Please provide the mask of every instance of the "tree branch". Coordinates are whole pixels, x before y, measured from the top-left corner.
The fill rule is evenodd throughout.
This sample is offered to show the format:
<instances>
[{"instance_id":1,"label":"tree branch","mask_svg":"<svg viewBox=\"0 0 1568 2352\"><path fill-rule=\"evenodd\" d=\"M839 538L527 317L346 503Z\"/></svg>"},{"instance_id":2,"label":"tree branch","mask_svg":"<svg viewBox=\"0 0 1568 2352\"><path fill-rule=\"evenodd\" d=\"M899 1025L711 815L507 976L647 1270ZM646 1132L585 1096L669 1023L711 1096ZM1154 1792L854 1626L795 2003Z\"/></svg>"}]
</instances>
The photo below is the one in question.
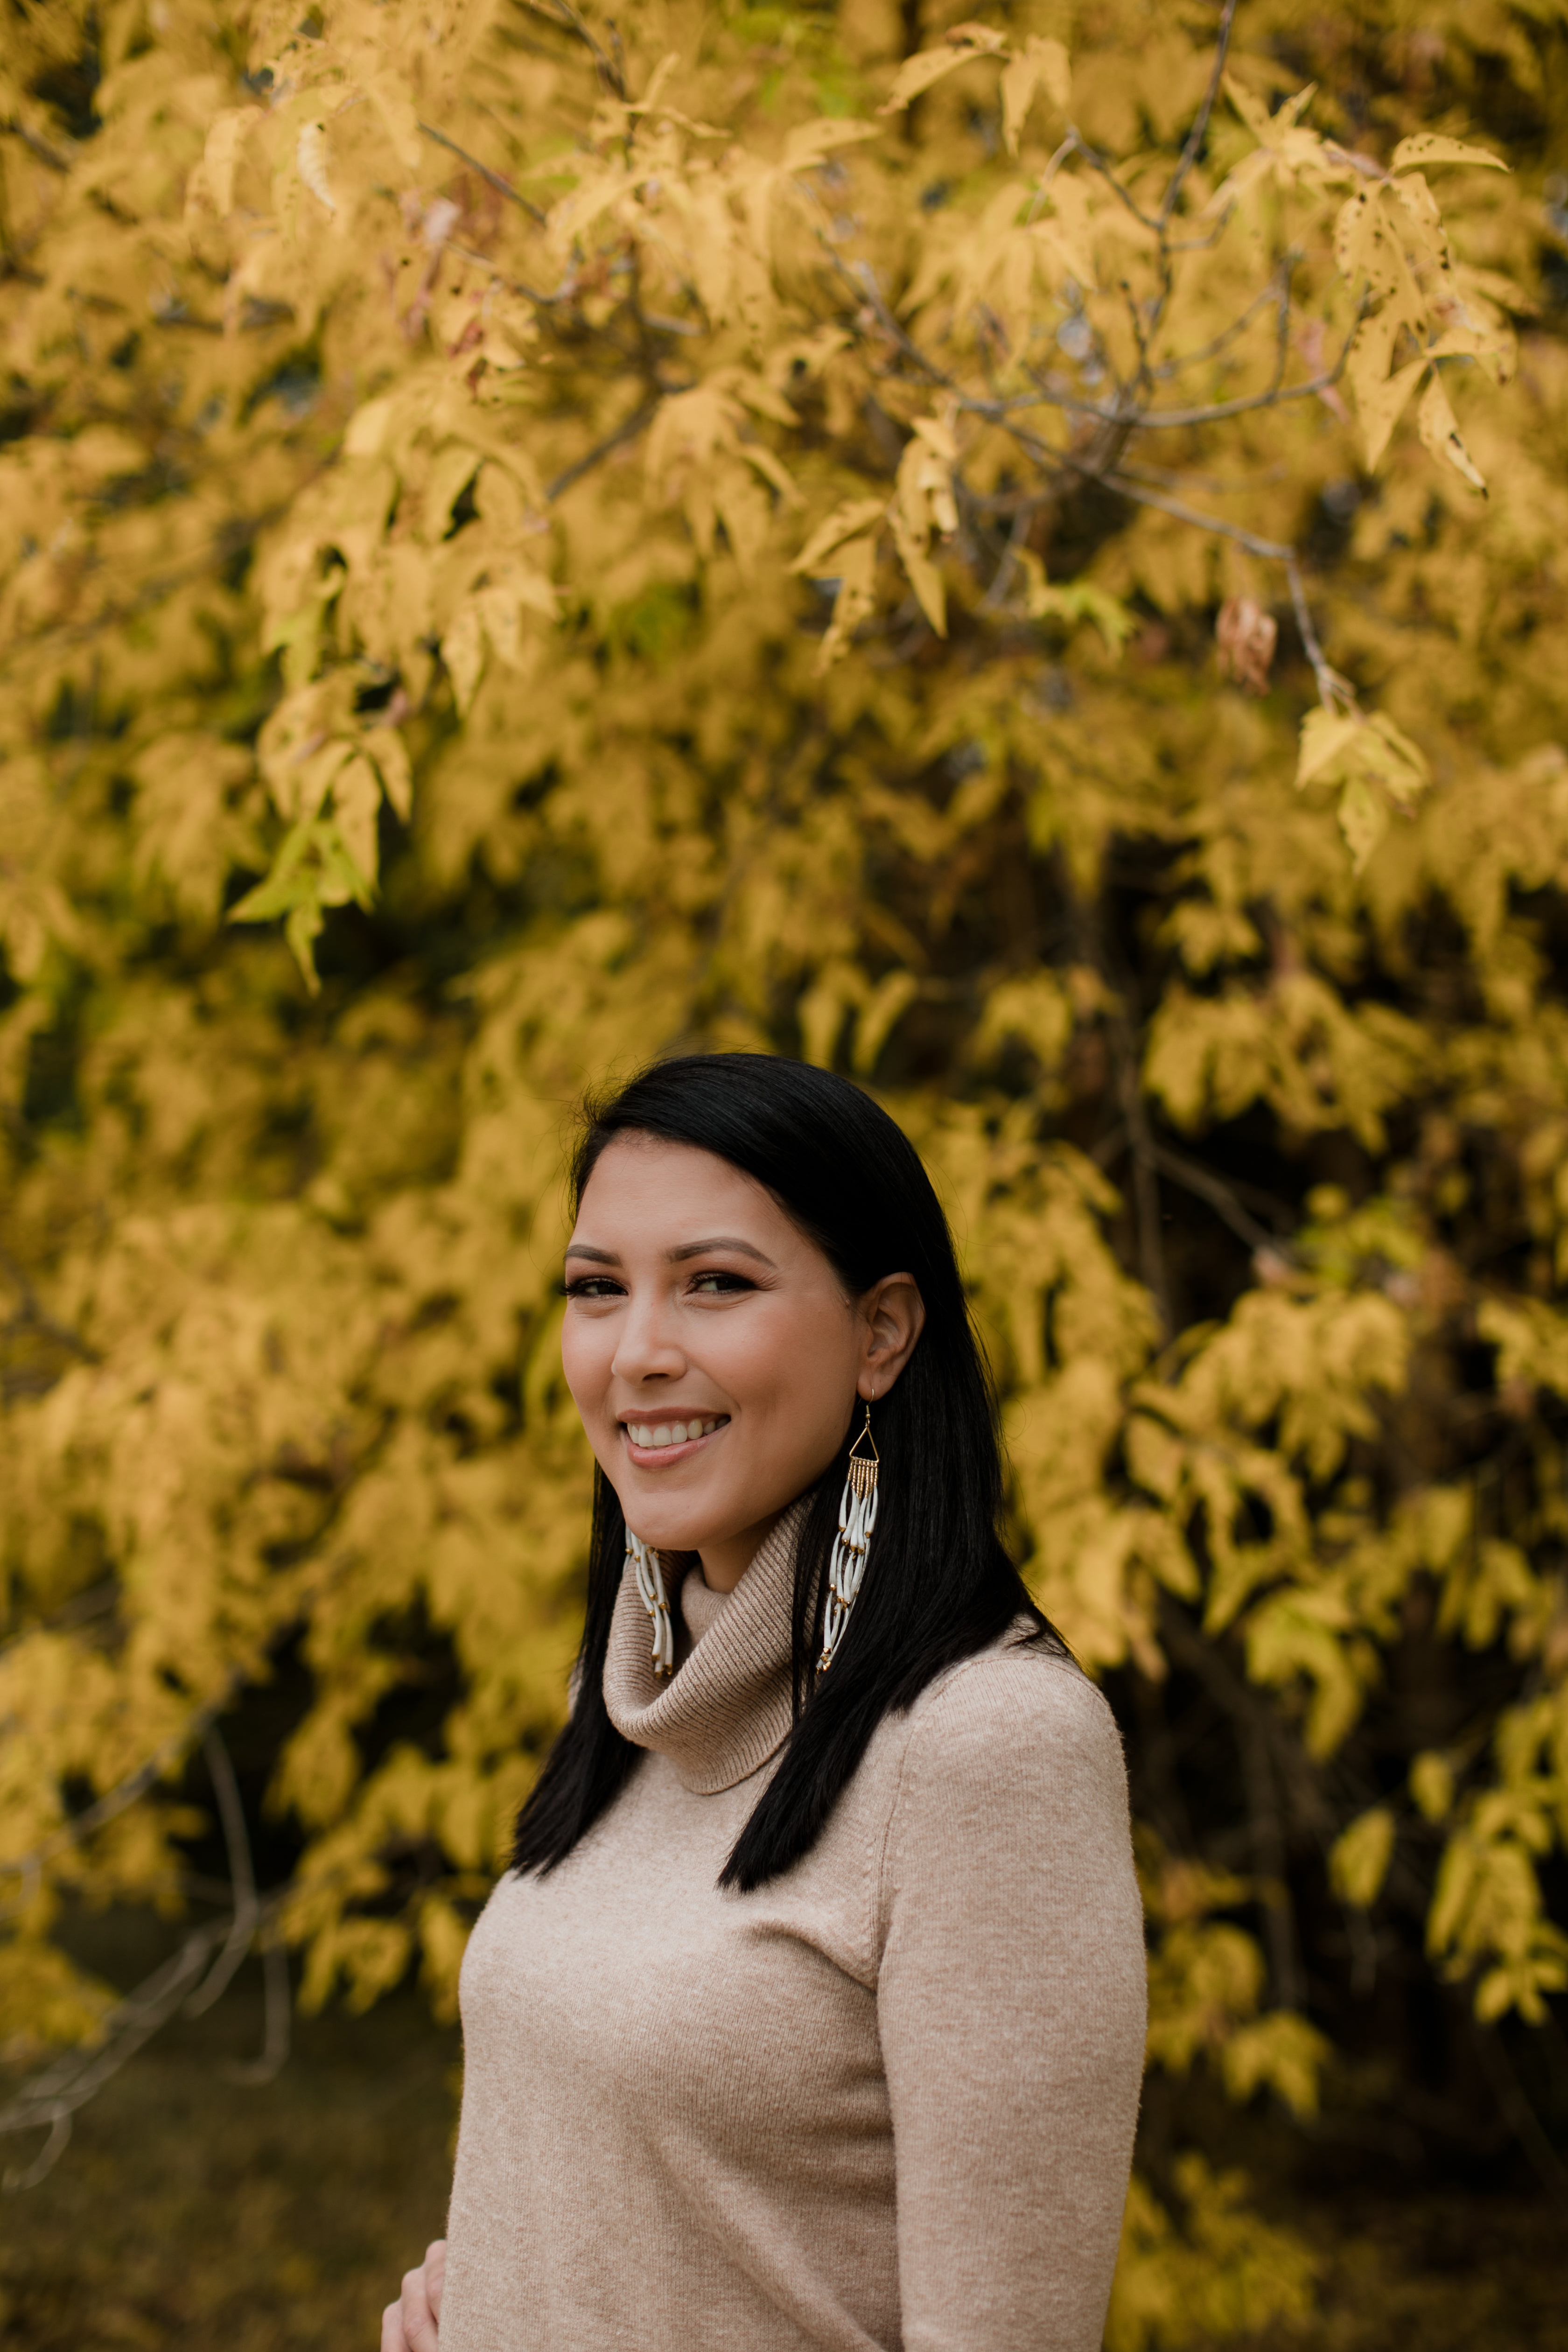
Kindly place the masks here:
<instances>
[{"instance_id":1,"label":"tree branch","mask_svg":"<svg viewBox=\"0 0 1568 2352\"><path fill-rule=\"evenodd\" d=\"M194 2019L209 2010L226 1990L253 1939L258 1914L253 1864L243 1806L226 1748L215 1724L211 1724L204 1736L203 1748L219 1814L228 1863L233 1914L229 1933L208 1974L184 2001L185 2015Z\"/></svg>"},{"instance_id":2,"label":"tree branch","mask_svg":"<svg viewBox=\"0 0 1568 2352\"><path fill-rule=\"evenodd\" d=\"M1295 1255L1290 1247L1251 1217L1230 1185L1214 1172L1160 1144L1151 1146L1155 1161L1163 1173L1215 1208L1227 1224L1255 1250L1265 1249L1293 1262Z\"/></svg>"},{"instance_id":3,"label":"tree branch","mask_svg":"<svg viewBox=\"0 0 1568 2352\"><path fill-rule=\"evenodd\" d=\"M602 84L618 100L625 103L627 95L623 74L616 63L608 57L576 8L566 0L520 0L520 4L562 29L569 32L587 47L594 59Z\"/></svg>"},{"instance_id":4,"label":"tree branch","mask_svg":"<svg viewBox=\"0 0 1568 2352\"><path fill-rule=\"evenodd\" d=\"M1258 311L1276 298L1276 286L1272 282L1259 292L1233 323L1207 343L1183 356L1162 363L1157 373L1162 382L1221 353L1244 332Z\"/></svg>"},{"instance_id":5,"label":"tree branch","mask_svg":"<svg viewBox=\"0 0 1568 2352\"><path fill-rule=\"evenodd\" d=\"M548 224L548 214L524 195L501 174L474 157L442 131L420 120L417 126L424 135L453 154L473 170L491 187L523 210L540 226Z\"/></svg>"},{"instance_id":6,"label":"tree branch","mask_svg":"<svg viewBox=\"0 0 1568 2352\"><path fill-rule=\"evenodd\" d=\"M1068 133L1075 151L1104 179L1125 207L1142 226L1157 232L1161 225L1157 219L1144 213L1131 194L1104 157L1089 145L1074 124L1069 123Z\"/></svg>"},{"instance_id":7,"label":"tree branch","mask_svg":"<svg viewBox=\"0 0 1568 2352\"><path fill-rule=\"evenodd\" d=\"M1222 85L1237 0L1225 0L1217 35L1215 56L1206 90L1163 200L1157 224L1163 235L1173 213L1183 186L1199 155Z\"/></svg>"},{"instance_id":8,"label":"tree branch","mask_svg":"<svg viewBox=\"0 0 1568 2352\"><path fill-rule=\"evenodd\" d=\"M232 1922L222 1918L191 1933L171 1957L110 2011L95 2044L66 2053L36 2074L0 2111L0 2136L47 2130L45 2145L29 2166L7 2169L0 2183L8 2193L31 2189L46 2178L69 2142L74 2115L172 2018L232 1933ZM281 1888L258 1908L255 1924L271 1929L294 1889ZM265 2060L271 2057L273 2036L270 2018Z\"/></svg>"},{"instance_id":9,"label":"tree branch","mask_svg":"<svg viewBox=\"0 0 1568 2352\"><path fill-rule=\"evenodd\" d=\"M15 120L0 125L0 131L18 138L47 168L62 175L68 174L71 169L70 161L52 148L39 136L19 121Z\"/></svg>"},{"instance_id":10,"label":"tree branch","mask_svg":"<svg viewBox=\"0 0 1568 2352\"><path fill-rule=\"evenodd\" d=\"M1355 698L1350 685L1328 663L1311 620L1301 579L1298 551L1289 543L1268 541L1240 526L1205 514L1163 494L1139 487L1120 473L1108 473L1099 478L1132 500L1168 513L1176 519L1228 539L1260 559L1278 562L1284 567L1304 648L1317 681L1321 703L1329 709L1352 709ZM1073 462L1069 455L1061 455L1058 462L1069 465Z\"/></svg>"},{"instance_id":11,"label":"tree branch","mask_svg":"<svg viewBox=\"0 0 1568 2352\"><path fill-rule=\"evenodd\" d=\"M567 467L546 487L544 496L547 502L552 503L616 449L639 435L655 415L665 394L661 390L645 401L616 429L582 457Z\"/></svg>"}]
</instances>

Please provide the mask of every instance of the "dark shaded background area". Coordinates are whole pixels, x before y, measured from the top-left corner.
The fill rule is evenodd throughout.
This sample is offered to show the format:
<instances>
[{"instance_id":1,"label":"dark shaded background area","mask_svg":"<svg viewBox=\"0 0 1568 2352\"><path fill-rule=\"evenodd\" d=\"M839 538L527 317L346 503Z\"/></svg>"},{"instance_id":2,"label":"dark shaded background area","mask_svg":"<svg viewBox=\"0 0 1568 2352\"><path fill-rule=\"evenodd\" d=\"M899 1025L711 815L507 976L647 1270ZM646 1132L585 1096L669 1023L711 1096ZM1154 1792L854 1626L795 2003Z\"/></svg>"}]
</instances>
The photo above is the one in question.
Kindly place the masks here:
<instances>
[{"instance_id":1,"label":"dark shaded background area","mask_svg":"<svg viewBox=\"0 0 1568 2352\"><path fill-rule=\"evenodd\" d=\"M110 2347L223 2347L223 2352L344 2352L378 2344L380 2311L443 2222L457 2104L458 2034L437 2026L412 1986L362 2018L296 2019L293 2056L273 2083L253 2087L226 2079L226 2067L252 2059L263 2036L260 1967L249 1962L223 2002L199 2021L177 2020L79 2116L70 2148L43 2184L0 2201L0 2343L19 2352L110 2352ZM77 1942L106 1975L128 1987L173 1948L174 1934L153 1920L87 1923Z\"/></svg>"}]
</instances>

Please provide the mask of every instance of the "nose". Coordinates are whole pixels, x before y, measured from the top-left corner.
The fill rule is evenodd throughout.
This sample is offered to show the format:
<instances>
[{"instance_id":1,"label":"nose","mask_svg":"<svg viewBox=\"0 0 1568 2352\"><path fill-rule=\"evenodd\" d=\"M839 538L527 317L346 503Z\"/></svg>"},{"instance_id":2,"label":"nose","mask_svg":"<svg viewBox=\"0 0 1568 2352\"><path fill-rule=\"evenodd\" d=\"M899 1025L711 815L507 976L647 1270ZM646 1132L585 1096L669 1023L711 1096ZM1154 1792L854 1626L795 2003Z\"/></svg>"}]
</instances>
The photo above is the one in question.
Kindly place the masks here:
<instances>
[{"instance_id":1,"label":"nose","mask_svg":"<svg viewBox=\"0 0 1568 2352\"><path fill-rule=\"evenodd\" d=\"M656 1291L634 1297L620 1322L611 1369L613 1376L633 1387L665 1379L679 1379L687 1370L687 1359L670 1322L668 1301Z\"/></svg>"}]
</instances>

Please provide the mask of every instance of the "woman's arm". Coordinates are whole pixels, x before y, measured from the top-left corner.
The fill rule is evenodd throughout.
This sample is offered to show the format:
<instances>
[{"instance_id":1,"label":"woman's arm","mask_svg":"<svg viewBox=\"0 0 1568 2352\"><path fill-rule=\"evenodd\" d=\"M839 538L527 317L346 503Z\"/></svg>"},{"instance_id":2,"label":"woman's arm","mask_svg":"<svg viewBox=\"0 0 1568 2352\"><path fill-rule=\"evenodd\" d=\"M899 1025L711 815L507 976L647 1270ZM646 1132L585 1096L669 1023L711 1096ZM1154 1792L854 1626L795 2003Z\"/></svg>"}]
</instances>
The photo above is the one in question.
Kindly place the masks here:
<instances>
[{"instance_id":1,"label":"woman's arm","mask_svg":"<svg viewBox=\"0 0 1568 2352\"><path fill-rule=\"evenodd\" d=\"M1143 2061L1146 1991L1142 1910L1131 1858L1124 1767L1116 1726L1101 1696L1067 1662L1016 1648L972 1662L916 1709L882 1871L885 1941L879 1989L879 2014L894 2130L904 2352L1098 2352L1119 2242Z\"/></svg>"}]
</instances>

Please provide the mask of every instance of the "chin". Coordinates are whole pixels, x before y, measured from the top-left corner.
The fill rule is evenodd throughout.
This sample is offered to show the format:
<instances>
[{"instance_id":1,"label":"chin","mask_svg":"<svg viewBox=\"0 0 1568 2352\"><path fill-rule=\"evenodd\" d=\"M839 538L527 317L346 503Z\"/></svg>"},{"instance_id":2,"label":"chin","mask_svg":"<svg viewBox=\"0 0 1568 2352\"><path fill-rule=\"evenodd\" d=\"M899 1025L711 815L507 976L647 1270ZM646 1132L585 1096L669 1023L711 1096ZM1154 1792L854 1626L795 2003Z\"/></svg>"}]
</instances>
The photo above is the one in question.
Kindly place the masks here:
<instances>
[{"instance_id":1,"label":"chin","mask_svg":"<svg viewBox=\"0 0 1568 2352\"><path fill-rule=\"evenodd\" d=\"M621 1497L626 1523L647 1544L659 1551L693 1552L700 1550L702 1541L712 1538L713 1529L705 1514L700 1518L674 1508L661 1499L649 1499L644 1504L635 1497Z\"/></svg>"}]
</instances>

